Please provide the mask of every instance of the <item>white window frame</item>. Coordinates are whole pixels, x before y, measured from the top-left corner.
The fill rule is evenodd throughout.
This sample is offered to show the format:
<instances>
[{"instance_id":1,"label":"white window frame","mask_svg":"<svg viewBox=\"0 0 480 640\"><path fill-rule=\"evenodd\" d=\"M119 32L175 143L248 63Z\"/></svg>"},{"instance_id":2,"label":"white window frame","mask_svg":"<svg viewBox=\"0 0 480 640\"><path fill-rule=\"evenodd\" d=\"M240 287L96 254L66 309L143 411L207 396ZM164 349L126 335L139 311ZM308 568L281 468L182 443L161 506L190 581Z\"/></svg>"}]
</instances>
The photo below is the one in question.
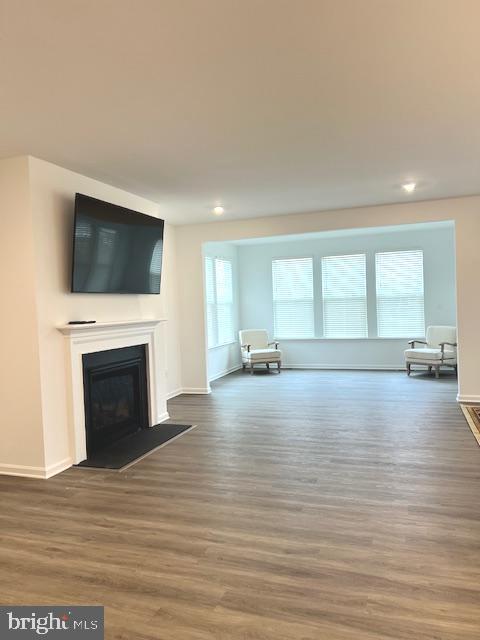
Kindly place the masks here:
<instances>
[{"instance_id":1,"label":"white window frame","mask_svg":"<svg viewBox=\"0 0 480 640\"><path fill-rule=\"evenodd\" d=\"M235 314L234 316L235 304L234 275L234 265L231 259L218 256L204 256L205 282L205 298L206 310L207 332L207 344L208 350L235 343ZM232 297L230 301L226 302L218 302L218 286L217 271L219 262L225 262L230 264ZM231 322L231 335L223 340L220 340L220 312L220 308L227 309ZM212 267L212 278L213 276L212 288L213 300L209 303L208 296L208 288L209 290L207 261L211 261ZM208 328L211 322L212 327L213 343L211 343Z\"/></svg>"}]
</instances>

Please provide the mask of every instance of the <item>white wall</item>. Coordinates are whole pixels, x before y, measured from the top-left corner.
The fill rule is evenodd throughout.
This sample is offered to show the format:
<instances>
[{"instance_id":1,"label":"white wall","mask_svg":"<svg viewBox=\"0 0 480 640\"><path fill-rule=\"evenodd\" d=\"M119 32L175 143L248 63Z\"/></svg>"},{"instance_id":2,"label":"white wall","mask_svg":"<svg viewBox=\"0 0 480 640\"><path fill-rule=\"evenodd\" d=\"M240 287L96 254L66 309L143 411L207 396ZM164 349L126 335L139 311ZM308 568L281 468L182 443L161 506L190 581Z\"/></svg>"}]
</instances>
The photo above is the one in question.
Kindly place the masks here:
<instances>
[{"instance_id":1,"label":"white wall","mask_svg":"<svg viewBox=\"0 0 480 640\"><path fill-rule=\"evenodd\" d=\"M248 238L256 238L343 229L362 228L451 220L455 221L455 234L457 290L457 320L459 347L459 399L480 402L480 345L478 341L478 319L480 312L478 275L480 271L480 253L477 248L480 235L480 196L367 207L301 214L266 217L250 220L213 222L208 224L177 227L178 282L182 284L180 295L180 338L182 346L182 373L183 385L187 387L208 388L204 314L197 312L203 308L202 244L206 242L222 242Z\"/></svg>"},{"instance_id":2,"label":"white wall","mask_svg":"<svg viewBox=\"0 0 480 640\"><path fill-rule=\"evenodd\" d=\"M156 369L162 373L157 380L158 418L166 413L166 398L181 389L181 360L178 331L175 227L166 224L165 232L161 295L96 295L70 293L71 259L74 195L79 192L154 216L158 215L158 204L35 158L24 157L0 162L0 289L4 306L8 313L1 313L0 329L3 365L0 372L0 390L2 394L2 422L0 430L0 471L43 477L70 465L71 457L71 435L68 428L68 402L66 348L63 337L56 327L74 319L92 319L106 321L130 319L167 318L157 329L160 357Z\"/></svg>"},{"instance_id":3,"label":"white wall","mask_svg":"<svg viewBox=\"0 0 480 640\"><path fill-rule=\"evenodd\" d=\"M165 235L161 295L70 294L71 255L74 194L79 192L154 216L158 216L158 205L145 199L38 159L29 158L31 207L33 223L38 324L46 466L60 465L70 458L70 445L66 425L68 396L66 384L65 353L64 337L55 328L73 319L94 319L98 321L167 317L167 323L161 324L157 330L157 337L161 346L160 369L163 373L158 382L158 398L166 398L168 392L180 388L179 350L176 330L175 241L173 228L166 224ZM159 404L159 415L166 413L166 400ZM167 367L167 356L171 361Z\"/></svg>"},{"instance_id":4,"label":"white wall","mask_svg":"<svg viewBox=\"0 0 480 640\"><path fill-rule=\"evenodd\" d=\"M241 356L237 337L239 328L239 288L238 251L236 246L231 243L206 243L203 248L203 254L205 258L207 256L228 259L232 262L233 285L234 295L234 339L231 344L208 348L208 381L214 380L241 367Z\"/></svg>"},{"instance_id":5,"label":"white wall","mask_svg":"<svg viewBox=\"0 0 480 640\"><path fill-rule=\"evenodd\" d=\"M34 247L28 183L28 159L23 157L0 161L0 287L1 297L0 332L0 473L42 475L45 463L41 406L40 368L36 305Z\"/></svg>"},{"instance_id":6,"label":"white wall","mask_svg":"<svg viewBox=\"0 0 480 640\"><path fill-rule=\"evenodd\" d=\"M424 257L425 301L425 326L432 324L456 324L455 275L455 242L453 225L434 224L426 228L380 232L373 229L371 234L334 235L326 234L309 239L281 240L238 246L238 261L240 304L240 323L242 328L266 328L274 337L271 264L273 258L311 256L314 260L314 273L320 274L321 256L365 252L367 259L367 279L369 339L321 339L281 340L284 365L297 367L404 368L403 352L407 345L405 339L388 339L376 338L375 277L375 253L379 251L422 249ZM315 280L315 314L316 336L322 336L322 304L320 275Z\"/></svg>"}]
</instances>

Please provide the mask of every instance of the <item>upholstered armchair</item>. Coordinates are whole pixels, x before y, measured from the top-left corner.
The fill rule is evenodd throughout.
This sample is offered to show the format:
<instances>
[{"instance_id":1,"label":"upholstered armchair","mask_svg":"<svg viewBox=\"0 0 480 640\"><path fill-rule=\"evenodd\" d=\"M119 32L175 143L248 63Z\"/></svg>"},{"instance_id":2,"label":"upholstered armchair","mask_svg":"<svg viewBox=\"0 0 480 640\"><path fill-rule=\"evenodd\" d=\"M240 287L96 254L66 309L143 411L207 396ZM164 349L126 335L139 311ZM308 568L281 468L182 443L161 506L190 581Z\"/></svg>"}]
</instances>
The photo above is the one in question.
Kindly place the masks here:
<instances>
[{"instance_id":1,"label":"upholstered armchair","mask_svg":"<svg viewBox=\"0 0 480 640\"><path fill-rule=\"evenodd\" d=\"M410 375L412 365L420 365L427 366L430 373L434 368L436 378L438 378L440 367L445 366L453 367L457 371L457 344L456 327L448 326L431 326L427 328L426 341L414 340L409 342L410 348L404 351L405 355L407 375ZM425 346L416 347L417 344Z\"/></svg>"},{"instance_id":2,"label":"upholstered armchair","mask_svg":"<svg viewBox=\"0 0 480 640\"><path fill-rule=\"evenodd\" d=\"M280 374L282 352L278 348L278 341L268 342L268 333L264 330L241 330L239 333L239 339L241 347L243 370L248 365L250 368L250 373L253 374L255 364L265 364L268 370L271 364L276 364L278 372Z\"/></svg>"}]
</instances>

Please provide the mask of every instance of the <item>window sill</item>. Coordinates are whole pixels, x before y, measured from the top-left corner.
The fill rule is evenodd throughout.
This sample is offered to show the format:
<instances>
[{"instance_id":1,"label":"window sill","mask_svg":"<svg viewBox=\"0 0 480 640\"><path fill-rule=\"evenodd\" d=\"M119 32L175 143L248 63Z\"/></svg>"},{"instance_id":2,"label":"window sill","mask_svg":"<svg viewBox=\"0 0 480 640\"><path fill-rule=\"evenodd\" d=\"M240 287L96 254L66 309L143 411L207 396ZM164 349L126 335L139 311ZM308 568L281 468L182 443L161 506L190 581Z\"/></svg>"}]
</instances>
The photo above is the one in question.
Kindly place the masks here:
<instances>
[{"instance_id":1,"label":"window sill","mask_svg":"<svg viewBox=\"0 0 480 640\"><path fill-rule=\"evenodd\" d=\"M232 340L231 342L224 343L216 345L210 346L208 348L209 351L215 349L232 345L237 344L237 342L236 340Z\"/></svg>"},{"instance_id":2,"label":"window sill","mask_svg":"<svg viewBox=\"0 0 480 640\"><path fill-rule=\"evenodd\" d=\"M275 338L279 343L283 341L303 341L307 342L312 341L320 341L324 342L337 341L399 341L406 342L414 340L417 341L425 339L425 336L419 337L413 337L409 336L403 337L362 337L361 338L355 337L330 338L320 337L313 337L305 338L297 337L285 338L287 337L279 338Z\"/></svg>"}]
</instances>

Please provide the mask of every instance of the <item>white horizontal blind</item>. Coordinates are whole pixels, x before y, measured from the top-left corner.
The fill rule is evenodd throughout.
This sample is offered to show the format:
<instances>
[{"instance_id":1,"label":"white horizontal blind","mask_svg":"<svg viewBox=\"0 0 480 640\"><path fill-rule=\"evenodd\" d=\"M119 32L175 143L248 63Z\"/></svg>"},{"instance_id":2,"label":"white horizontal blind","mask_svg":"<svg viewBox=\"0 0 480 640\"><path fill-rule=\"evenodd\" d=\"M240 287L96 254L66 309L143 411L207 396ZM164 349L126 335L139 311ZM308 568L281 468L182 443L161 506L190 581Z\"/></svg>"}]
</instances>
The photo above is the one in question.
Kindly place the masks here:
<instances>
[{"instance_id":1,"label":"white horizontal blind","mask_svg":"<svg viewBox=\"0 0 480 640\"><path fill-rule=\"evenodd\" d=\"M360 338L368 336L367 315L366 266L366 254L356 254L354 255L330 256L322 258L323 317L324 331L324 338Z\"/></svg>"},{"instance_id":2,"label":"white horizontal blind","mask_svg":"<svg viewBox=\"0 0 480 640\"><path fill-rule=\"evenodd\" d=\"M225 259L205 257L206 298L207 312L207 324L208 344L209 348L229 343L234 340L234 320L233 271L231 261Z\"/></svg>"},{"instance_id":3,"label":"white horizontal blind","mask_svg":"<svg viewBox=\"0 0 480 640\"><path fill-rule=\"evenodd\" d=\"M150 266L150 291L155 292L160 292L161 277L162 263L163 245L163 241L159 240L156 244L153 251Z\"/></svg>"},{"instance_id":4,"label":"white horizontal blind","mask_svg":"<svg viewBox=\"0 0 480 640\"><path fill-rule=\"evenodd\" d=\"M205 257L205 285L206 295L207 317L207 324L208 346L209 348L216 345L216 309L215 282L214 259L210 257Z\"/></svg>"},{"instance_id":5,"label":"white horizontal blind","mask_svg":"<svg viewBox=\"0 0 480 640\"><path fill-rule=\"evenodd\" d=\"M423 337L425 333L424 302L423 254L421 250L376 253L376 288L378 337Z\"/></svg>"},{"instance_id":6,"label":"white horizontal blind","mask_svg":"<svg viewBox=\"0 0 480 640\"><path fill-rule=\"evenodd\" d=\"M314 308L313 285L313 263L312 258L288 258L286 259L276 259L272 261L273 304L274 308L274 332L276 338L305 338L314 337Z\"/></svg>"},{"instance_id":7,"label":"white horizontal blind","mask_svg":"<svg viewBox=\"0 0 480 640\"><path fill-rule=\"evenodd\" d=\"M233 289L232 266L231 261L222 259L215 259L217 318L217 345L226 344L234 340L233 306Z\"/></svg>"}]
</instances>

